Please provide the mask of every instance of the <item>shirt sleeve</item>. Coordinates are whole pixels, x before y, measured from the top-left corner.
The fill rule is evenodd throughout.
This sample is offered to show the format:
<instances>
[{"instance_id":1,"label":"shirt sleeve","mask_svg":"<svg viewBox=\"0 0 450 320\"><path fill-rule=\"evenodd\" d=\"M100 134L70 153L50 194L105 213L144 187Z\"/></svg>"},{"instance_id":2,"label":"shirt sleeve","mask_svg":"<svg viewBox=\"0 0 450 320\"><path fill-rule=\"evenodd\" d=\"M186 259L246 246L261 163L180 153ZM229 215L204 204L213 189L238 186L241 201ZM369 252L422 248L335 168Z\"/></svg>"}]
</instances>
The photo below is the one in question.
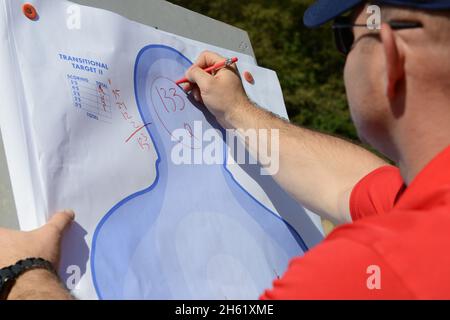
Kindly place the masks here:
<instances>
[{"instance_id":1,"label":"shirt sleeve","mask_svg":"<svg viewBox=\"0 0 450 320\"><path fill-rule=\"evenodd\" d=\"M354 241L342 238L337 240L325 241L301 257L292 260L286 273L281 279L274 281L272 289L265 292L260 298L264 300L304 300L355 299L410 299L414 298L410 291L405 287L400 279L384 261L381 256L364 245Z\"/></svg>"},{"instance_id":2,"label":"shirt sleeve","mask_svg":"<svg viewBox=\"0 0 450 320\"><path fill-rule=\"evenodd\" d=\"M380 215L389 212L393 207L398 197L405 188L399 169L393 166L383 166L370 173L358 182L353 189L350 198L350 211L353 221L372 215Z\"/></svg>"}]
</instances>

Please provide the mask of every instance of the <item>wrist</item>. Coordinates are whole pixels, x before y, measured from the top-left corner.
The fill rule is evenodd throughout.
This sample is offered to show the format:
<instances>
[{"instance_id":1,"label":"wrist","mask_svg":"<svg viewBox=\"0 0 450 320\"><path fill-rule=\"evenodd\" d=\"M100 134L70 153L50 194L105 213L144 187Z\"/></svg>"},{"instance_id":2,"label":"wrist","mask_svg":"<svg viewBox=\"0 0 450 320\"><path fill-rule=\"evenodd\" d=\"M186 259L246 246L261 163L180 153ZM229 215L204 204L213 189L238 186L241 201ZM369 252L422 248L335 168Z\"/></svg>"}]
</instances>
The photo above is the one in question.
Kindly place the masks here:
<instances>
[{"instance_id":1,"label":"wrist","mask_svg":"<svg viewBox=\"0 0 450 320\"><path fill-rule=\"evenodd\" d=\"M231 108L229 108L223 117L222 121L219 121L225 129L234 129L243 127L244 125L242 122L243 119L246 118L245 113L249 111L250 109L255 107L251 101L246 97L245 97Z\"/></svg>"},{"instance_id":2,"label":"wrist","mask_svg":"<svg viewBox=\"0 0 450 320\"><path fill-rule=\"evenodd\" d=\"M63 287L53 266L49 261L41 258L28 258L19 261L13 265L0 269L0 299L17 300L24 300L61 299L70 299L71 297L67 290Z\"/></svg>"},{"instance_id":3,"label":"wrist","mask_svg":"<svg viewBox=\"0 0 450 320\"><path fill-rule=\"evenodd\" d=\"M25 272L16 279L12 287L8 296L8 300L15 300L19 296L20 296L22 292L26 291L30 288L37 286L42 282L53 281L55 276L49 271L44 269L33 269Z\"/></svg>"},{"instance_id":4,"label":"wrist","mask_svg":"<svg viewBox=\"0 0 450 320\"><path fill-rule=\"evenodd\" d=\"M46 299L56 299L61 296L61 292L64 292L65 297L67 300L70 296L68 292L63 287L58 277L50 271L45 269L32 269L25 272L17 278L11 289L7 299L9 300Z\"/></svg>"}]
</instances>

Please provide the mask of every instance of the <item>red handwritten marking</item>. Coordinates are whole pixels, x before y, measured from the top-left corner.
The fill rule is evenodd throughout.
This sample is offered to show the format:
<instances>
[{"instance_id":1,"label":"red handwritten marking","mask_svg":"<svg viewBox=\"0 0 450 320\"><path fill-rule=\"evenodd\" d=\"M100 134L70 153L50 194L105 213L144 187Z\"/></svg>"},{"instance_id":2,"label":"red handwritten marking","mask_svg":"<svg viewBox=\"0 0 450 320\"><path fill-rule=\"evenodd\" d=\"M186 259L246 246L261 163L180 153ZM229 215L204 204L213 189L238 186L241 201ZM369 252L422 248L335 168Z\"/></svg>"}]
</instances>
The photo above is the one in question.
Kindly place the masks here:
<instances>
[{"instance_id":1,"label":"red handwritten marking","mask_svg":"<svg viewBox=\"0 0 450 320\"><path fill-rule=\"evenodd\" d=\"M127 110L127 108L124 102L116 102L116 105L120 108L118 109L122 110L122 107L126 109L124 110Z\"/></svg>"},{"instance_id":2,"label":"red handwritten marking","mask_svg":"<svg viewBox=\"0 0 450 320\"><path fill-rule=\"evenodd\" d=\"M176 84L168 78L162 76L155 78L151 86L153 92L153 88L156 90L157 96L152 94L151 99L153 107L155 114L162 126L165 130L174 140L180 143L184 144L181 140L175 138L165 122L161 117L166 113L171 114L182 112L186 109L186 103L184 98L178 93ZM190 125L186 122L182 124L184 128L192 139L200 141L197 137L194 136L193 131ZM170 83L166 88L157 86L157 82L163 79ZM175 108L169 108L166 104L164 100L171 100ZM201 147L197 147L190 145L186 145L193 149L198 149ZM158 96L162 106L154 100L158 100ZM167 92L170 92L168 97ZM177 101L179 98L180 102ZM166 112L162 111L165 110Z\"/></svg>"},{"instance_id":3,"label":"red handwritten marking","mask_svg":"<svg viewBox=\"0 0 450 320\"><path fill-rule=\"evenodd\" d=\"M120 90L116 89L112 90L112 92L116 100L119 98L120 98Z\"/></svg>"},{"instance_id":4,"label":"red handwritten marking","mask_svg":"<svg viewBox=\"0 0 450 320\"><path fill-rule=\"evenodd\" d=\"M173 106L172 111L175 112L177 111L177 106L179 111L183 111L185 108L185 102L183 98L177 92L175 88L171 87L168 91L173 96L168 96L167 94L167 90L164 88L155 88L167 113L171 113L170 112L164 100L169 100L172 102ZM179 107L175 99L176 98L177 98L181 101L182 105L183 106ZM164 91L164 97L161 96L160 91Z\"/></svg>"},{"instance_id":5,"label":"red handwritten marking","mask_svg":"<svg viewBox=\"0 0 450 320\"><path fill-rule=\"evenodd\" d=\"M116 105L122 116L125 122L126 121L133 129L140 128L134 131L132 135L127 139L125 143L129 142L129 141L139 133L139 137L136 139L139 146L142 150L151 150L150 144L148 143L149 139L145 132L139 132L141 129L152 123L140 126L139 121L135 120L135 118L131 111L129 114L127 107L125 103L121 98L121 89L113 88L113 84L110 78L108 82L112 89L112 93L113 93ZM99 91L103 91L100 85Z\"/></svg>"},{"instance_id":6,"label":"red handwritten marking","mask_svg":"<svg viewBox=\"0 0 450 320\"><path fill-rule=\"evenodd\" d=\"M105 93L101 85L99 83L98 90L99 94L100 92L100 98L103 109L106 113L107 110L106 109L106 104Z\"/></svg>"},{"instance_id":7,"label":"red handwritten marking","mask_svg":"<svg viewBox=\"0 0 450 320\"><path fill-rule=\"evenodd\" d=\"M158 89L159 88L155 88L159 96L164 107L168 114L169 112L169 111L165 103L164 102L163 98L160 93ZM164 95L166 99L167 98L166 96L166 92L164 88L161 88L159 89L164 91Z\"/></svg>"},{"instance_id":8,"label":"red handwritten marking","mask_svg":"<svg viewBox=\"0 0 450 320\"><path fill-rule=\"evenodd\" d=\"M106 108L106 103L104 95L103 97L102 95L101 100L102 106L104 111L106 112L107 111Z\"/></svg>"},{"instance_id":9,"label":"red handwritten marking","mask_svg":"<svg viewBox=\"0 0 450 320\"><path fill-rule=\"evenodd\" d=\"M128 139L126 139L125 143L127 143L140 131L144 128L147 127L147 126L152 124L153 123L148 123L140 127L132 133Z\"/></svg>"},{"instance_id":10,"label":"red handwritten marking","mask_svg":"<svg viewBox=\"0 0 450 320\"><path fill-rule=\"evenodd\" d=\"M147 144L148 138L145 134L144 135L141 131L140 136L138 139L138 142L142 150L143 148L144 150L144 146L147 150L150 150L150 146L148 142ZM145 139L145 141L142 140Z\"/></svg>"},{"instance_id":11,"label":"red handwritten marking","mask_svg":"<svg viewBox=\"0 0 450 320\"><path fill-rule=\"evenodd\" d=\"M190 125L186 123L184 123L184 127L187 132L188 132L191 137L194 137L192 129Z\"/></svg>"},{"instance_id":12,"label":"red handwritten marking","mask_svg":"<svg viewBox=\"0 0 450 320\"><path fill-rule=\"evenodd\" d=\"M159 114L157 109L158 109L156 104L154 100L153 101L153 96L152 94L151 101L152 99L152 104L157 117L168 134L173 137L172 133L167 127L165 123L161 118ZM173 82L173 81L165 77L157 77L153 82L151 86L152 88L154 87L155 88L162 103L167 112L170 113L166 106L162 97L159 92L159 91L156 85L155 84L158 80L163 79L170 81L168 82Z\"/></svg>"},{"instance_id":13,"label":"red handwritten marking","mask_svg":"<svg viewBox=\"0 0 450 320\"><path fill-rule=\"evenodd\" d=\"M176 89L175 88L171 88L170 87L169 92L173 92L173 96L174 98L177 97L179 98L183 105L179 110L182 111L185 109L185 102L183 98L184 97L182 97L178 94ZM174 99L173 99L174 101L176 100Z\"/></svg>"},{"instance_id":14,"label":"red handwritten marking","mask_svg":"<svg viewBox=\"0 0 450 320\"><path fill-rule=\"evenodd\" d=\"M130 121L130 123L134 126L132 127L136 129L141 127L140 126L138 123L139 122L137 122L133 120L134 121Z\"/></svg>"},{"instance_id":15,"label":"red handwritten marking","mask_svg":"<svg viewBox=\"0 0 450 320\"><path fill-rule=\"evenodd\" d=\"M129 116L131 115L127 112L122 112L122 115L125 120L129 120L134 118L131 116Z\"/></svg>"}]
</instances>

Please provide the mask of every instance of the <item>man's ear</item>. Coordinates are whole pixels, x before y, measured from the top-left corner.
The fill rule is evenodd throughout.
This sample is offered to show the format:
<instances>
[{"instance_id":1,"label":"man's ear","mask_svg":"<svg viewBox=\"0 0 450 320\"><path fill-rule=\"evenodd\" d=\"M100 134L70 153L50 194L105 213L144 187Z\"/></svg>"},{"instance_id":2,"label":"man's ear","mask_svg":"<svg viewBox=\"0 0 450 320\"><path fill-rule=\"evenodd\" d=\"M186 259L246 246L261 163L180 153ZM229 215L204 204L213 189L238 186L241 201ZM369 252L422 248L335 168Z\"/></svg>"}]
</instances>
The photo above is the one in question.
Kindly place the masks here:
<instances>
[{"instance_id":1,"label":"man's ear","mask_svg":"<svg viewBox=\"0 0 450 320\"><path fill-rule=\"evenodd\" d=\"M404 76L404 53L402 49L399 45L398 40L395 36L395 34L389 24L383 23L380 31L381 39L383 47L385 53L386 63L386 70L387 80L386 93L389 99L392 100L396 97L396 92L398 83L403 80Z\"/></svg>"}]
</instances>

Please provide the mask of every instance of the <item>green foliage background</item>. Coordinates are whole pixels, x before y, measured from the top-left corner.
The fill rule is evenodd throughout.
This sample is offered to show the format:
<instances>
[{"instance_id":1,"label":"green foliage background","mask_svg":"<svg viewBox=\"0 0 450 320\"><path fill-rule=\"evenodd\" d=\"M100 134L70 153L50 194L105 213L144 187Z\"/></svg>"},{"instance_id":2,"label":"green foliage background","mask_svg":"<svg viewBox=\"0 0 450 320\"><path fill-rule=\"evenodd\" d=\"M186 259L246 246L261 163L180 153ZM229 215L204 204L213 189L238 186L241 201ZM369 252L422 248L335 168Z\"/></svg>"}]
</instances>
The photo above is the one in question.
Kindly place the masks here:
<instances>
[{"instance_id":1,"label":"green foliage background","mask_svg":"<svg viewBox=\"0 0 450 320\"><path fill-rule=\"evenodd\" d=\"M173 3L248 31L254 49L258 64L276 71L280 80L286 104L291 121L297 124L313 129L342 136L357 141L356 131L351 122L346 100L342 76L344 57L335 49L330 25L312 30L303 26L303 13L313 0L214 0L210 1L202 0L168 0Z\"/></svg>"}]
</instances>

